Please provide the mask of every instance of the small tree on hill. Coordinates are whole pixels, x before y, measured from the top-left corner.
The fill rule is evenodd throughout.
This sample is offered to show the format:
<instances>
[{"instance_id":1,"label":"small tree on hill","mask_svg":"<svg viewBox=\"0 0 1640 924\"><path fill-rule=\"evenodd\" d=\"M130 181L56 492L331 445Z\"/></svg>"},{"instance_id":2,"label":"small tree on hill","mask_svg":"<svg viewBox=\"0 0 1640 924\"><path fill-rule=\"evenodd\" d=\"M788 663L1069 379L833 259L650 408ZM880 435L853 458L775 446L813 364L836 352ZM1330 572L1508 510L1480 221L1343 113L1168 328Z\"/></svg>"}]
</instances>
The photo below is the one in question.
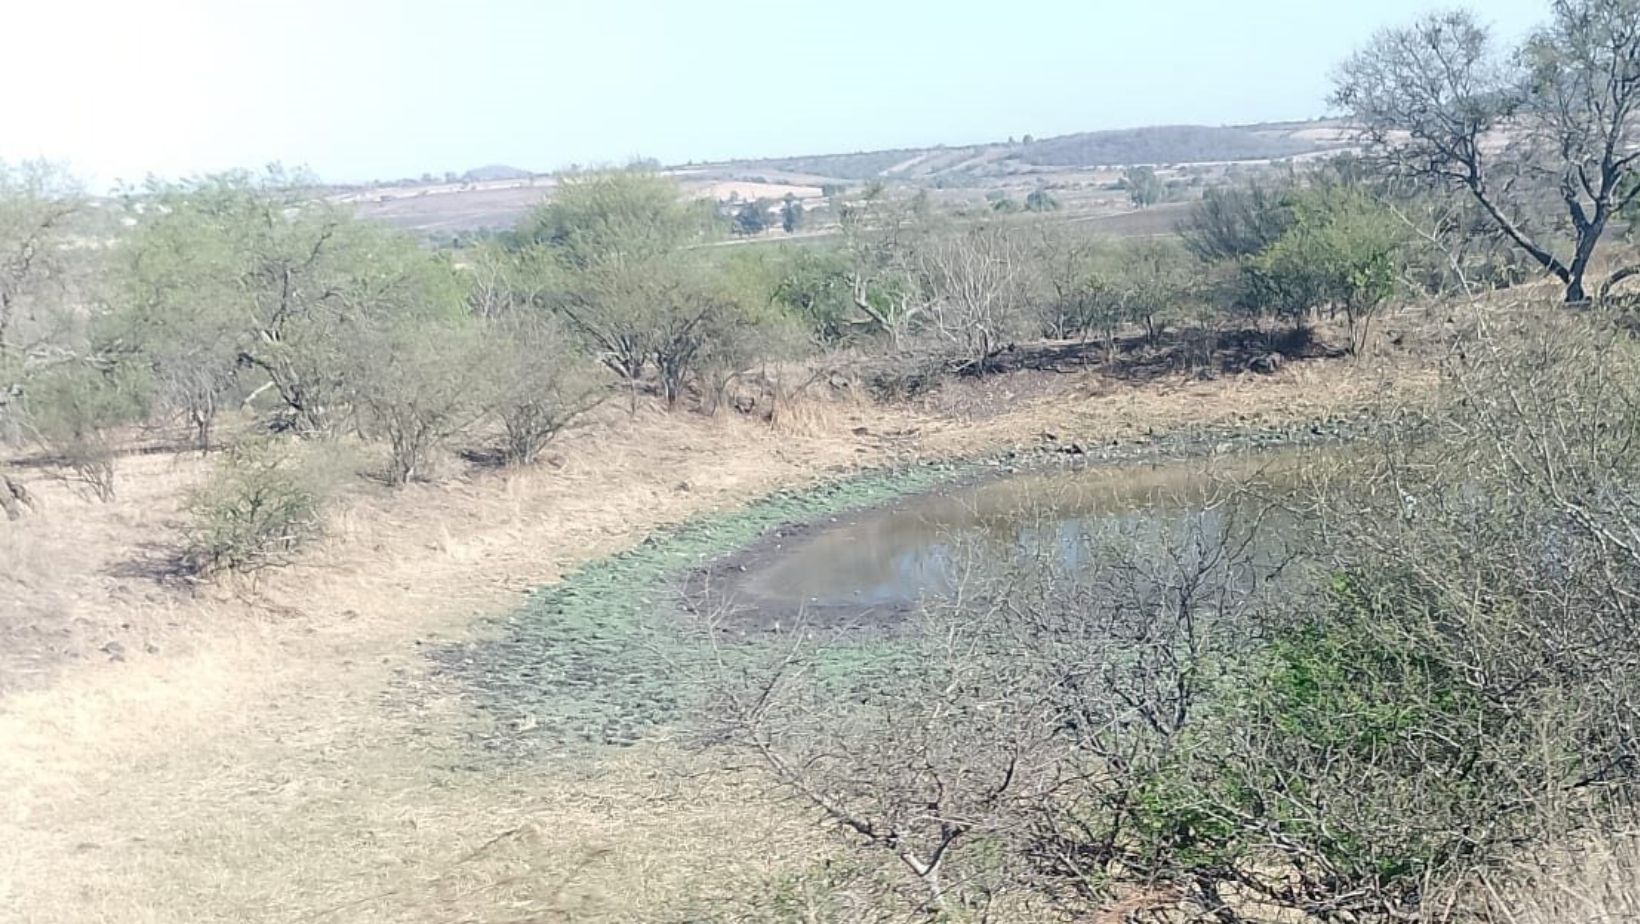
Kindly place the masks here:
<instances>
[{"instance_id":1,"label":"small tree on hill","mask_svg":"<svg viewBox=\"0 0 1640 924\"><path fill-rule=\"evenodd\" d=\"M760 199L749 201L742 205L736 213L734 223L734 229L736 233L749 236L760 234L768 228L767 204Z\"/></svg>"},{"instance_id":2,"label":"small tree on hill","mask_svg":"<svg viewBox=\"0 0 1640 924\"><path fill-rule=\"evenodd\" d=\"M97 500L110 501L115 497L115 429L144 418L147 384L138 368L109 361L105 356L61 361L32 377L25 395L28 427L40 445L78 481L91 489Z\"/></svg>"},{"instance_id":3,"label":"small tree on hill","mask_svg":"<svg viewBox=\"0 0 1640 924\"><path fill-rule=\"evenodd\" d=\"M788 193L782 206L782 228L788 234L796 233L802 226L806 215L802 203Z\"/></svg>"},{"instance_id":4,"label":"small tree on hill","mask_svg":"<svg viewBox=\"0 0 1640 924\"><path fill-rule=\"evenodd\" d=\"M566 182L559 195L525 221L516 234L517 241L555 267L560 277L541 294L543 303L563 316L611 371L635 387L680 325L686 326L697 317L691 259L685 248L704 238L708 225L706 216L680 199L676 186L664 178L641 172L624 171L577 176Z\"/></svg>"},{"instance_id":5,"label":"small tree on hill","mask_svg":"<svg viewBox=\"0 0 1640 924\"><path fill-rule=\"evenodd\" d=\"M423 324L370 332L368 347L357 351L363 365L355 392L361 434L384 443L388 450L386 477L391 484L404 485L427 476L430 464L452 439L474 424L483 412L481 374L484 368L475 329L458 318L439 324Z\"/></svg>"},{"instance_id":6,"label":"small tree on hill","mask_svg":"<svg viewBox=\"0 0 1640 924\"><path fill-rule=\"evenodd\" d=\"M1026 211L1041 213L1053 211L1059 209L1059 203L1046 190L1038 189L1032 192L1026 197L1024 205Z\"/></svg>"},{"instance_id":7,"label":"small tree on hill","mask_svg":"<svg viewBox=\"0 0 1640 924\"><path fill-rule=\"evenodd\" d=\"M1123 186L1135 206L1145 208L1160 202L1165 194L1165 187L1153 168L1147 165L1125 169L1122 180Z\"/></svg>"},{"instance_id":8,"label":"small tree on hill","mask_svg":"<svg viewBox=\"0 0 1640 924\"><path fill-rule=\"evenodd\" d=\"M1404 225L1363 191L1343 187L1312 189L1294 200L1295 224L1280 239L1249 263L1248 270L1297 319L1317 308L1334 307L1344 313L1350 336L1350 351L1357 354L1365 346L1372 320L1383 303L1399 289L1407 232Z\"/></svg>"},{"instance_id":9,"label":"small tree on hill","mask_svg":"<svg viewBox=\"0 0 1640 924\"><path fill-rule=\"evenodd\" d=\"M1119 304L1125 305L1130 319L1144 325L1147 340L1153 345L1159 343L1167 327L1177 320L1188 303L1198 297L1201 280L1200 264L1174 242L1166 240L1141 240L1130 242L1121 253L1121 265L1115 277Z\"/></svg>"}]
</instances>

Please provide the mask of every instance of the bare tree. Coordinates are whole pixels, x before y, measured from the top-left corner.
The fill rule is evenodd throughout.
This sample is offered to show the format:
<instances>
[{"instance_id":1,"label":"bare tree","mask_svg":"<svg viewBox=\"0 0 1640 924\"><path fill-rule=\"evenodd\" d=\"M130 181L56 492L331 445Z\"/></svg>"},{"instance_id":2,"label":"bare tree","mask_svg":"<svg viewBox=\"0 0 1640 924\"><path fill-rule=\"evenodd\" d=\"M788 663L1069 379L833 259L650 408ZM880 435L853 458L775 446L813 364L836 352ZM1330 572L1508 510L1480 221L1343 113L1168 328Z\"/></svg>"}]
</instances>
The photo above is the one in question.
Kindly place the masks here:
<instances>
[{"instance_id":1,"label":"bare tree","mask_svg":"<svg viewBox=\"0 0 1640 924\"><path fill-rule=\"evenodd\" d=\"M917 255L928 297L929 315L939 335L959 350L965 367L983 373L998 350L1012 338L1025 333L1026 278L1024 253L1012 235L1005 229L984 225L930 239Z\"/></svg>"},{"instance_id":2,"label":"bare tree","mask_svg":"<svg viewBox=\"0 0 1640 924\"><path fill-rule=\"evenodd\" d=\"M873 187L860 201L844 204L840 210L844 254L847 262L846 276L853 305L860 317L847 319L848 324L886 337L893 352L902 351L912 330L924 320L929 308L916 256L917 249L930 232L916 205L886 200L880 187Z\"/></svg>"},{"instance_id":3,"label":"bare tree","mask_svg":"<svg viewBox=\"0 0 1640 924\"><path fill-rule=\"evenodd\" d=\"M1640 4L1633 0L1557 0L1550 20L1513 55L1499 55L1487 30L1468 12L1433 15L1407 27L1387 30L1340 67L1333 101L1355 121L1371 158L1395 173L1462 189L1475 199L1497 228L1564 286L1567 303L1587 301L1585 275L1612 218L1629 207L1640 193L1636 180L1635 105L1640 99ZM1574 239L1569 253L1558 252L1546 232L1531 226L1530 205L1539 192L1559 196ZM1608 285L1640 270L1614 272Z\"/></svg>"}]
</instances>

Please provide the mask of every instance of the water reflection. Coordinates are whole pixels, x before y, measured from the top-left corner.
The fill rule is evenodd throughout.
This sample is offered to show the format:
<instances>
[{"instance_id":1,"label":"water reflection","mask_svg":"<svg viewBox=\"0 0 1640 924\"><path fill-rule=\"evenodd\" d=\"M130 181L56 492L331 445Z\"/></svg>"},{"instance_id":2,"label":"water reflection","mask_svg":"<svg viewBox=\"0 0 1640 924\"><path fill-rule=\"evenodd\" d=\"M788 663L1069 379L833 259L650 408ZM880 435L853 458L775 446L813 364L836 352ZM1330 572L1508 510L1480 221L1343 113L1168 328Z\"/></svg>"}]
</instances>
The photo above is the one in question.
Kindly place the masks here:
<instances>
[{"instance_id":1,"label":"water reflection","mask_svg":"<svg viewBox=\"0 0 1640 924\"><path fill-rule=\"evenodd\" d=\"M1179 536L1188 528L1202 535L1216 535L1238 523L1262 516L1265 532L1274 537L1285 531L1272 522L1264 497L1289 480L1298 460L1297 454L1265 454L1150 465L1013 475L952 493L919 498L889 509L873 512L805 538L748 577L737 593L743 602L763 602L790 607L901 607L950 590L976 562L1045 557L1073 571L1115 542L1130 543ZM1263 487L1252 497L1239 489L1250 482Z\"/></svg>"}]
</instances>

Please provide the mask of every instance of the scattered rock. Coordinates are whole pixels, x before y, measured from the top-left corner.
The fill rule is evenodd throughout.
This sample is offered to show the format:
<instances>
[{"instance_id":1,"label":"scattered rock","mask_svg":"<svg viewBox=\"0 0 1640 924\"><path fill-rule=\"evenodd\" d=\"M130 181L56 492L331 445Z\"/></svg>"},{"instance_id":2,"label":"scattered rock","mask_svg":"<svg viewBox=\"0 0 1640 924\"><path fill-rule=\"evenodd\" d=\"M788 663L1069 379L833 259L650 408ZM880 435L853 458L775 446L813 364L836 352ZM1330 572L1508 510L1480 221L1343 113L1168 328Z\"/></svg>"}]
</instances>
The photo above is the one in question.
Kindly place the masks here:
<instances>
[{"instance_id":1,"label":"scattered rock","mask_svg":"<svg viewBox=\"0 0 1640 924\"><path fill-rule=\"evenodd\" d=\"M687 493L692 491L692 485L686 480L677 483L674 487L675 490L679 492Z\"/></svg>"},{"instance_id":2,"label":"scattered rock","mask_svg":"<svg viewBox=\"0 0 1640 924\"><path fill-rule=\"evenodd\" d=\"M866 436L870 435L870 431L869 427L863 426L853 427L851 431L854 436Z\"/></svg>"},{"instance_id":3,"label":"scattered rock","mask_svg":"<svg viewBox=\"0 0 1640 924\"><path fill-rule=\"evenodd\" d=\"M125 660L125 649L123 644L116 640L112 640L103 645L100 650L109 655L109 660L118 662Z\"/></svg>"}]
</instances>

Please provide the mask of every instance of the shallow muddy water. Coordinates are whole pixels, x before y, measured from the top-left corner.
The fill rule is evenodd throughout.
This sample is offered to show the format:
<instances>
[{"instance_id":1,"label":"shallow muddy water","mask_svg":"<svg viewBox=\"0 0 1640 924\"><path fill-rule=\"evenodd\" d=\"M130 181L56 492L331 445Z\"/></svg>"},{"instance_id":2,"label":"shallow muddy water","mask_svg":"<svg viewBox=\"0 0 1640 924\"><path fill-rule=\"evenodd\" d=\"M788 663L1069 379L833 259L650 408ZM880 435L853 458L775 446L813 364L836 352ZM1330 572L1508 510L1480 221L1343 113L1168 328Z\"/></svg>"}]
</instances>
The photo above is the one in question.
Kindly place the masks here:
<instances>
[{"instance_id":1,"label":"shallow muddy water","mask_svg":"<svg viewBox=\"0 0 1640 924\"><path fill-rule=\"evenodd\" d=\"M1237 518L1265 517L1264 535L1277 539L1291 527L1262 500L1237 491L1236 485L1258 484L1260 498L1282 491L1307 459L1320 458L1316 449L1166 462L1018 473L908 499L883 508L779 533L722 562L712 573L713 595L743 614L742 623L779 624L801 614L807 623L825 624L907 610L928 597L949 592L976 559L1003 560L1020 554L1045 555L1072 569L1099 544L1181 530L1186 522L1199 523L1211 534Z\"/></svg>"}]
</instances>

